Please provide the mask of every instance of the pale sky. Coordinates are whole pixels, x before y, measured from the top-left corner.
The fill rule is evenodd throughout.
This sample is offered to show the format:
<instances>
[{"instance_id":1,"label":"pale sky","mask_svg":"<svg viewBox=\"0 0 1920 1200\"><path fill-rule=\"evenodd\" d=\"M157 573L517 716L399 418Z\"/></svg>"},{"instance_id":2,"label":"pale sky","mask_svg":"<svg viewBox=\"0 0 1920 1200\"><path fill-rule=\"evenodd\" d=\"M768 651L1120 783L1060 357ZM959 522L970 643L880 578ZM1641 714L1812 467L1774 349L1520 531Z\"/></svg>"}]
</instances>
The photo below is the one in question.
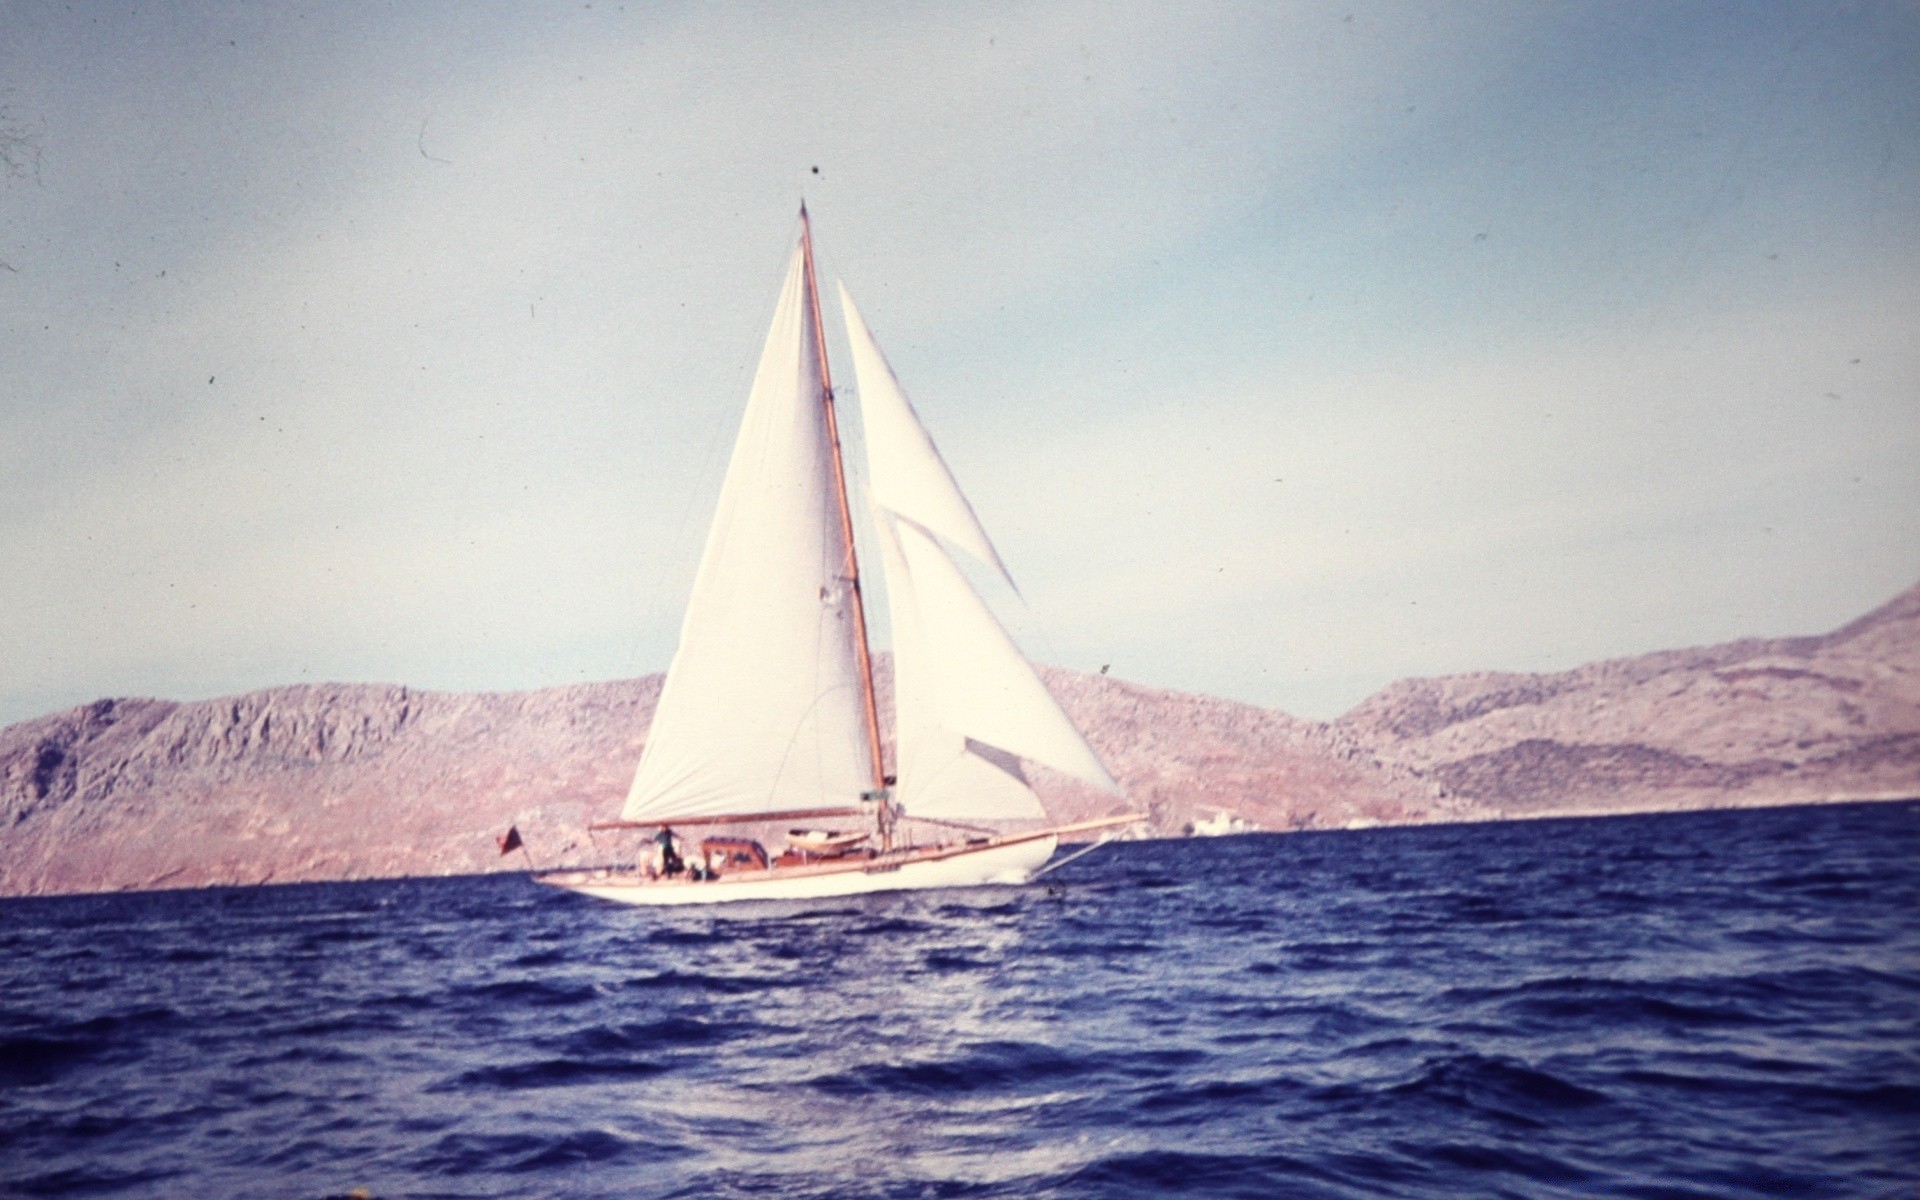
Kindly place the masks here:
<instances>
[{"instance_id":1,"label":"pale sky","mask_svg":"<svg viewBox=\"0 0 1920 1200\"><path fill-rule=\"evenodd\" d=\"M1920 5L1856 4L677 6L566 4L0 6L0 129L15 135L0 210L0 724L112 695L200 698L301 681L379 681L450 690L531 688L664 670L804 194L827 279L845 279L1026 597L992 597L1037 660L1331 718L1397 677L1478 669L1535 670L1740 636L1824 632L1920 578Z\"/></svg>"}]
</instances>

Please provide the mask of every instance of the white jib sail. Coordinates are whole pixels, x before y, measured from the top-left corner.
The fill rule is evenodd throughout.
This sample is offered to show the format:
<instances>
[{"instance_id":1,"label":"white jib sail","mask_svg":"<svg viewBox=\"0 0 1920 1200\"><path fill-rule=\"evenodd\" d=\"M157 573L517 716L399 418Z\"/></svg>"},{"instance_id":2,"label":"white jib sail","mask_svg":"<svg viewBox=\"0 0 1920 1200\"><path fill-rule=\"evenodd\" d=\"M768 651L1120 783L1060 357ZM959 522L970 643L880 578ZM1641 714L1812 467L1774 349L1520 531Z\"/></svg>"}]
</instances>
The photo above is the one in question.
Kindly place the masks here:
<instances>
[{"instance_id":1,"label":"white jib sail","mask_svg":"<svg viewBox=\"0 0 1920 1200\"><path fill-rule=\"evenodd\" d=\"M870 474L869 489L875 503L916 523L955 544L994 569L1013 587L1010 575L905 394L843 284L839 290L855 372Z\"/></svg>"},{"instance_id":2,"label":"white jib sail","mask_svg":"<svg viewBox=\"0 0 1920 1200\"><path fill-rule=\"evenodd\" d=\"M1005 631L933 536L913 522L896 516L891 523L914 602L925 683L911 682L902 689L902 695L929 695L943 729L1002 752L1035 761L1113 793L1121 790ZM912 799L902 797L909 811L916 811ZM904 673L896 662L896 679Z\"/></svg>"},{"instance_id":3,"label":"white jib sail","mask_svg":"<svg viewBox=\"0 0 1920 1200\"><path fill-rule=\"evenodd\" d=\"M920 621L919 601L894 530L894 516L875 505L873 513L886 581L894 660L897 798L908 814L939 819L1044 819L1045 811L1028 784L1017 759L975 740L947 724Z\"/></svg>"},{"instance_id":4,"label":"white jib sail","mask_svg":"<svg viewBox=\"0 0 1920 1200\"><path fill-rule=\"evenodd\" d=\"M796 250L785 280L684 617L681 635L622 816L634 821L854 805L869 783L870 752L857 667L846 561L822 406L822 371L801 251Z\"/></svg>"}]
</instances>

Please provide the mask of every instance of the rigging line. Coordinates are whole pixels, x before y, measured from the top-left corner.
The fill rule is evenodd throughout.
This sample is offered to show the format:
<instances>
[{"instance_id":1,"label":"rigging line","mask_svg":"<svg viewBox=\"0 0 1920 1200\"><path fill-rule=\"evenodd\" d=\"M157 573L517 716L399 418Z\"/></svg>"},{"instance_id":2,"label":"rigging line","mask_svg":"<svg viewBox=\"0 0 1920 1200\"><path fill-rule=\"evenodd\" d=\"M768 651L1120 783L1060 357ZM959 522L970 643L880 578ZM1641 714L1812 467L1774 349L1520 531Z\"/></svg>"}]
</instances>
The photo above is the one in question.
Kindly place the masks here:
<instances>
[{"instance_id":1,"label":"rigging line","mask_svg":"<svg viewBox=\"0 0 1920 1200\"><path fill-rule=\"evenodd\" d=\"M1115 839L1111 837L1102 837L1089 846L1084 848L1057 861L1050 863L1029 877L1029 882L1039 878L1100 848Z\"/></svg>"},{"instance_id":2,"label":"rigging line","mask_svg":"<svg viewBox=\"0 0 1920 1200\"><path fill-rule=\"evenodd\" d=\"M815 780L825 780L823 747L818 723L814 719L826 699L842 691L840 686L816 688L815 696L794 727L767 793L769 802L777 793L782 782L786 777L789 763L800 746L802 736L811 727L814 736L813 741ZM816 653L816 680L818 676L817 664L820 656Z\"/></svg>"},{"instance_id":3,"label":"rigging line","mask_svg":"<svg viewBox=\"0 0 1920 1200\"><path fill-rule=\"evenodd\" d=\"M920 816L909 813L903 815L902 820L913 821L935 826L991 835L998 836L1001 831L988 827L956 821Z\"/></svg>"},{"instance_id":4,"label":"rigging line","mask_svg":"<svg viewBox=\"0 0 1920 1200\"><path fill-rule=\"evenodd\" d=\"M638 605L662 579L675 578L687 581L678 595L683 602L678 610L682 615L700 564L719 492L724 491L725 479L740 423L730 422L719 407L712 407L709 418L696 415L697 428L683 437L676 459L684 465L688 486L678 488L677 517L664 527L674 531L657 549L662 561L671 565L666 571L647 571L648 554L635 554L627 578L626 597ZM638 658L650 635L647 621L633 623L624 660L626 673L634 676L665 671L656 660L650 668ZM745 380L749 400L763 344L744 338L730 381ZM666 627L672 637L667 656L670 667L681 626L669 616ZM790 263L791 249L781 251L779 265ZM784 278L776 269L769 269L768 276ZM658 604L644 604L644 611L654 611ZM716 478L720 484L712 491L707 490ZM703 513L710 524L698 524ZM675 593L667 592L670 604Z\"/></svg>"}]
</instances>

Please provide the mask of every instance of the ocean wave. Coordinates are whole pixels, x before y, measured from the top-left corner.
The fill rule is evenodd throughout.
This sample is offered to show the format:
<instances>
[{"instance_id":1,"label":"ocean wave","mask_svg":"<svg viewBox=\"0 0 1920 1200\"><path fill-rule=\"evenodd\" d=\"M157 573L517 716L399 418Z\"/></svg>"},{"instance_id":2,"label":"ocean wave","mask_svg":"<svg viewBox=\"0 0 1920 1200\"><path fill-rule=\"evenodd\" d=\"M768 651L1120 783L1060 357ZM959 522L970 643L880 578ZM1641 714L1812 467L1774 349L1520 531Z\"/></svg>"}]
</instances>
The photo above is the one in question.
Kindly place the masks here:
<instances>
[{"instance_id":1,"label":"ocean wave","mask_svg":"<svg viewBox=\"0 0 1920 1200\"><path fill-rule=\"evenodd\" d=\"M710 912L656 912L590 903L507 877L87 897L9 904L0 947L0 1194L132 1197L544 1197L1327 1197L1884 1197L1920 1191L1920 1064L1910 1045L1920 981L1920 822L1893 806L1116 844L1031 888L899 895Z\"/></svg>"}]
</instances>

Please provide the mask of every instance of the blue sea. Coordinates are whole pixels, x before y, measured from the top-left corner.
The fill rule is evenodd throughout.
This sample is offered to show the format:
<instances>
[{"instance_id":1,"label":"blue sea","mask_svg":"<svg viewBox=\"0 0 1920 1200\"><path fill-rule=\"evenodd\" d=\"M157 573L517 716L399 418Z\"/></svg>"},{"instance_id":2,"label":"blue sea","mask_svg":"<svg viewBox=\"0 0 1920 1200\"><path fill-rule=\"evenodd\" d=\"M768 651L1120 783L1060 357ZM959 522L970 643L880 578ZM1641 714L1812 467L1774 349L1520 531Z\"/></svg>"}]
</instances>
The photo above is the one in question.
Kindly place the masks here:
<instances>
[{"instance_id":1,"label":"blue sea","mask_svg":"<svg viewBox=\"0 0 1920 1200\"><path fill-rule=\"evenodd\" d=\"M0 901L0 1195L148 1197L1330 1197L1911 1197L1920 1193L1920 803L1903 803L1113 844L1030 886L688 911L624 909L503 876Z\"/></svg>"}]
</instances>

